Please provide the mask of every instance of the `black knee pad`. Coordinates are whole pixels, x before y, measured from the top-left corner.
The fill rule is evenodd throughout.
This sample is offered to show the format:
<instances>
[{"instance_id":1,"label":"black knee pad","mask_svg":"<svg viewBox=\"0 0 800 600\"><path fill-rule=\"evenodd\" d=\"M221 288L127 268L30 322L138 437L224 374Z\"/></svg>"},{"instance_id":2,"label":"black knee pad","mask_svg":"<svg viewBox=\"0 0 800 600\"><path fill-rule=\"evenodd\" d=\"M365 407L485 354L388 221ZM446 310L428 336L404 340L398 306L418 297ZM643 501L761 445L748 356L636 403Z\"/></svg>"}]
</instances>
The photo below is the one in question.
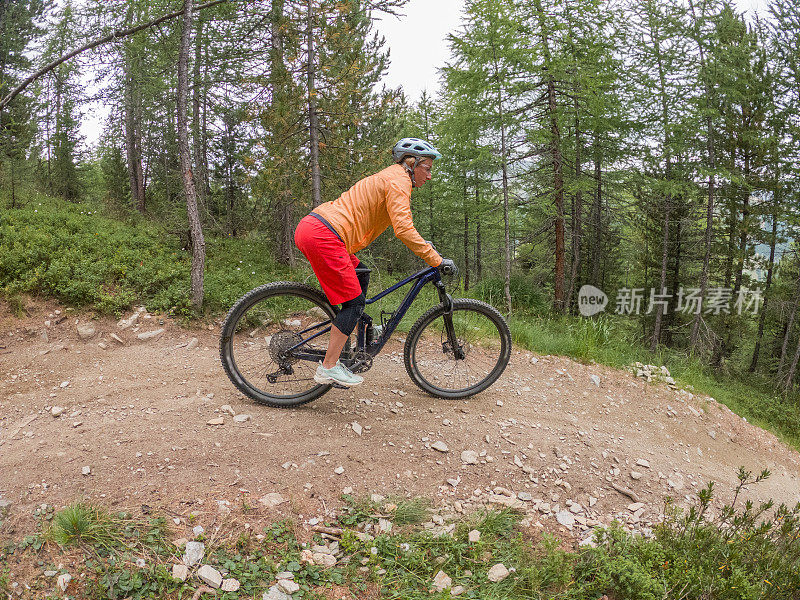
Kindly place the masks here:
<instances>
[{"instance_id":1,"label":"black knee pad","mask_svg":"<svg viewBox=\"0 0 800 600\"><path fill-rule=\"evenodd\" d=\"M364 310L366 301L365 295L363 293L353 299L342 303L342 307L334 319L333 324L343 333L347 335L351 334Z\"/></svg>"}]
</instances>

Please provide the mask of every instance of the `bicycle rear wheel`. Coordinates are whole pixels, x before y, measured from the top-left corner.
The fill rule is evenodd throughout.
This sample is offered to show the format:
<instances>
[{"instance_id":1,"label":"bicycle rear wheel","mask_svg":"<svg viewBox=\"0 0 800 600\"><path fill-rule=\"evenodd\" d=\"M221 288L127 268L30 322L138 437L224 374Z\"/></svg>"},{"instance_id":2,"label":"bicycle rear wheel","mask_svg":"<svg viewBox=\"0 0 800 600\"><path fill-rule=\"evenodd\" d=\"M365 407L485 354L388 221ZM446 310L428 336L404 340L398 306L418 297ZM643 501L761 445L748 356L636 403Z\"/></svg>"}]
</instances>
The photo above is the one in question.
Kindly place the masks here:
<instances>
[{"instance_id":1,"label":"bicycle rear wheel","mask_svg":"<svg viewBox=\"0 0 800 600\"><path fill-rule=\"evenodd\" d=\"M333 318L336 313L321 292L307 285L287 282L277 282L261 286L247 293L230 310L223 325L220 344L220 357L226 374L237 389L257 402L274 407L292 407L308 403L328 391L331 386L317 384L313 379L318 362L296 357L289 349L318 330L307 331L313 326ZM325 333L300 347L306 353L317 353L321 358L328 345L329 333Z\"/></svg>"},{"instance_id":2,"label":"bicycle rear wheel","mask_svg":"<svg viewBox=\"0 0 800 600\"><path fill-rule=\"evenodd\" d=\"M436 306L422 315L412 327L405 342L404 354L406 370L415 384L425 391L437 397L452 399L465 398L483 391L498 379L508 364L511 351L511 336L508 326L500 313L490 305L476 300L456 298L453 302L452 319L457 347L453 348L447 334L445 323L447 311L443 305Z\"/></svg>"}]
</instances>

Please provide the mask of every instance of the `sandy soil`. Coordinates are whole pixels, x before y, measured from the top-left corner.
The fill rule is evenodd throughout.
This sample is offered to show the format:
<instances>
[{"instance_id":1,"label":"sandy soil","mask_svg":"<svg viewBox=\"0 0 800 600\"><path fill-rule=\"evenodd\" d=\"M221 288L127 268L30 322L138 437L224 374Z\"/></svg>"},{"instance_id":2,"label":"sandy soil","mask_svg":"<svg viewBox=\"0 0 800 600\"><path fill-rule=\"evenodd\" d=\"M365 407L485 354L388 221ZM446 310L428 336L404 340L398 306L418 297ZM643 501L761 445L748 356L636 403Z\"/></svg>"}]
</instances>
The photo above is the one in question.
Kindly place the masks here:
<instances>
[{"instance_id":1,"label":"sandy soil","mask_svg":"<svg viewBox=\"0 0 800 600\"><path fill-rule=\"evenodd\" d=\"M434 399L413 386L403 369L400 341L390 343L360 387L351 391L335 390L299 410L262 407L239 394L227 380L218 359L219 322L194 330L183 329L166 318L151 314L133 328L120 329L115 320L67 310L53 303L30 300L22 317L14 316L6 305L0 305L0 499L10 502L10 516L0 528L0 537L13 534L42 502L58 507L85 498L117 509L160 510L181 517L225 499L234 509L276 491L289 500L282 508L311 517L335 508L345 487L362 496L373 493L431 497L435 504L468 508L496 486L534 498L525 505L581 503L584 516L606 522L633 502L611 485L630 489L645 506L635 520L656 517L668 493L684 503L709 480L717 481L720 500L729 500L739 464L755 472L768 467L773 476L747 492L747 496L793 504L800 500L799 455L765 431L751 425L713 400L637 379L632 373L514 350L509 368L493 388L464 402ZM529 510L547 528L567 533L544 511ZM98 332L89 340L81 340L75 326L92 322ZM164 327L166 332L154 340L140 341L136 334ZM251 418L239 424L221 410L223 404ZM460 453L472 449L480 455L477 464L463 464ZM443 440L450 451L440 453L429 446ZM224 425L208 425L210 420L223 416ZM191 338L199 338L197 348L186 347ZM53 417L53 406L64 408L61 416ZM353 430L354 421L364 428L360 436ZM600 376L599 387L590 379L593 374Z\"/></svg>"}]
</instances>

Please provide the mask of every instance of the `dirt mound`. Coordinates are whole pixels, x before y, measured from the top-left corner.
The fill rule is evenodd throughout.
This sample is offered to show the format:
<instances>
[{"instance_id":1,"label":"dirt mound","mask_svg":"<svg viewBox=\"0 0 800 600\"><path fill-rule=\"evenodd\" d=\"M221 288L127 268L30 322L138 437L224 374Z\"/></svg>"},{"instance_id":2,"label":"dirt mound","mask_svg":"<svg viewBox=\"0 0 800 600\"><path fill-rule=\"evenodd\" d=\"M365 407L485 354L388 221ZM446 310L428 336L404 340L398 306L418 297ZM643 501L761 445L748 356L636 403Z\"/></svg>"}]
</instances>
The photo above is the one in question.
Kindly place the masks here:
<instances>
[{"instance_id":1,"label":"dirt mound","mask_svg":"<svg viewBox=\"0 0 800 600\"><path fill-rule=\"evenodd\" d=\"M109 506L137 510L145 505L184 518L195 505L227 501L227 506L258 505L257 499L278 491L294 512L323 515L336 505L343 490L364 496L372 493L426 496L453 511L467 511L485 502L518 506L529 513L527 523L554 531L579 533L620 515L633 527L645 526L658 515L668 494L685 504L709 479L719 482L720 501L728 501L740 464L755 472L769 467L773 476L745 494L749 497L793 504L800 498L797 453L712 400L660 384L649 384L630 373L514 350L508 370L491 390L464 401L439 400L422 393L409 380L403 368L401 341L390 342L360 387L350 391L334 390L305 407L287 411L259 406L239 394L227 380L218 361L218 324L186 331L166 318L141 312L124 328L112 320L66 310L52 303L30 302L25 317L13 316L7 305L0 306L0 499L9 502L17 523L42 503L58 506L84 498Z\"/></svg>"}]
</instances>

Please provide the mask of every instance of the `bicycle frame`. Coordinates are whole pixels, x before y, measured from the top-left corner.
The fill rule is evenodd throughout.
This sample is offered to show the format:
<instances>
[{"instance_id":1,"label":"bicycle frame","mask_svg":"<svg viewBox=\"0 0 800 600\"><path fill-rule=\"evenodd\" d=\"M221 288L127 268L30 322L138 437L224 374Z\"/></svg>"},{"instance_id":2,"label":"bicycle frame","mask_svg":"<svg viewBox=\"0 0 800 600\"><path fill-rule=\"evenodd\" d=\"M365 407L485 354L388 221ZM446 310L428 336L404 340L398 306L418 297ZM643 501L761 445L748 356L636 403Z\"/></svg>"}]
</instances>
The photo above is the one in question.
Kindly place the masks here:
<instances>
[{"instance_id":1,"label":"bicycle frame","mask_svg":"<svg viewBox=\"0 0 800 600\"><path fill-rule=\"evenodd\" d=\"M369 324L373 321L366 313L362 314L357 325L357 337L356 350L367 353L373 357L377 355L388 341L423 287L429 283L433 283L437 288L441 302L447 304L452 311L452 300L446 291L437 267L428 267L408 277L366 300L367 305L372 304L411 282L415 282L391 317L387 322L380 337L367 346L366 341L364 323ZM316 331L313 335L304 339L287 350L293 357L318 362L324 357L324 351L302 347L312 340L331 330L331 321L330 319L298 332L301 336ZM451 319L446 317L448 337L452 347L456 348L456 343Z\"/></svg>"}]
</instances>

